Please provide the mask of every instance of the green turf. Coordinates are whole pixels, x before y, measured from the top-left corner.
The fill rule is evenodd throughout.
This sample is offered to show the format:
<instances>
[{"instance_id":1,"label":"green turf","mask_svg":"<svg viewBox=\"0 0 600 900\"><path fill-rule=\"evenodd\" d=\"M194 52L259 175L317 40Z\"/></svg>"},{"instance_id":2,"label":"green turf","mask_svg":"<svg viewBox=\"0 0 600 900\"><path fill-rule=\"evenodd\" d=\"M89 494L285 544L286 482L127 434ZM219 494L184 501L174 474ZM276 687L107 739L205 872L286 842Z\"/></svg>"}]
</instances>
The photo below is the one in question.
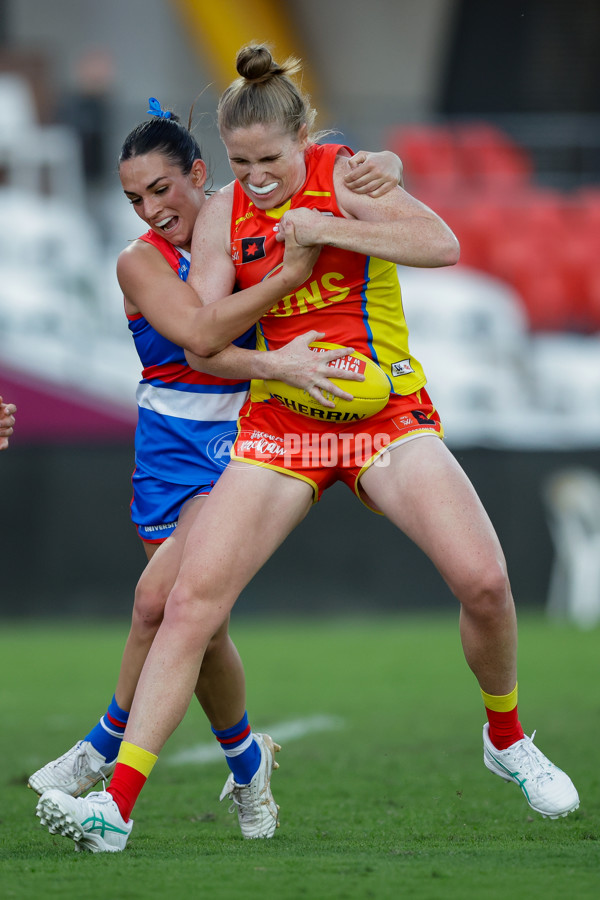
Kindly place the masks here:
<instances>
[{"instance_id":1,"label":"green turf","mask_svg":"<svg viewBox=\"0 0 600 900\"><path fill-rule=\"evenodd\" d=\"M600 740L599 633L554 626L540 618L521 617L520 712L526 730L538 729L538 745L571 774L581 794L581 808L569 817L552 822L530 812L518 789L489 774L481 762L482 705L477 686L462 657L455 619L433 615L427 618L262 622L239 621L232 631L246 663L250 718L256 730L318 714L339 717L341 727L286 742L272 784L281 809L281 827L271 842L243 842L235 819L217 799L227 772L224 763L168 765L175 753L213 739L196 704L168 744L137 805L133 835L125 852L114 856L74 853L71 841L49 835L34 818L35 795L24 787L29 773L73 744L103 711L110 697L127 625L27 626L5 623L0 641L0 745L2 768L0 898L177 898L311 900L403 897L418 900L516 900L600 897L600 780L597 763Z\"/></svg>"}]
</instances>

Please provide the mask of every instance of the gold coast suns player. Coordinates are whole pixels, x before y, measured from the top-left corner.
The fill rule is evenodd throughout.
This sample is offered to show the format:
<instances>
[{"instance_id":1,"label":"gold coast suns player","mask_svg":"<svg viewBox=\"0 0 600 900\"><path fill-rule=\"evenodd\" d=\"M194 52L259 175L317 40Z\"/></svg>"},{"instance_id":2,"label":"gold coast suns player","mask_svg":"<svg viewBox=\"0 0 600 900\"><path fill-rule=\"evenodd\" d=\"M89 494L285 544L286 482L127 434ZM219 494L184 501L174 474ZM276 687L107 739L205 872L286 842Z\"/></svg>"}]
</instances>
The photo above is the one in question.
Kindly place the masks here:
<instances>
[{"instance_id":1,"label":"gold coast suns player","mask_svg":"<svg viewBox=\"0 0 600 900\"><path fill-rule=\"evenodd\" d=\"M393 445L426 433L442 436L442 425L424 387L426 379L420 362L410 353L396 266L393 262L329 245L322 250L310 278L293 293L282 298L259 322L257 349L277 350L307 327L324 332L328 341L352 347L377 363L389 379L392 392L385 409L354 427L350 415L340 413L337 425L334 412L324 421L314 418L309 421L281 409L277 401L267 397L261 383L254 382L249 402L242 412L239 436L231 456L236 461L268 466L305 481L313 489L313 501L318 500L323 489L340 478L361 496L360 478L364 470ZM282 218L298 227L298 233L329 226L345 215L337 199L336 182L341 182L347 168L336 163L352 155L348 147L335 144L320 145L306 140L302 186L279 206L267 206L274 199L257 191L253 181L234 181L231 217L231 255L235 270L235 284L243 288L271 276L280 264L282 246L278 239ZM234 172L251 171L243 161L235 133L229 147ZM291 211L301 211L302 218L292 220ZM268 159L271 140L268 136L264 148ZM264 440L268 437L267 454L273 455L265 460ZM321 243L313 233L307 243ZM272 447L275 435L279 453ZM271 190L278 202L277 187Z\"/></svg>"}]
</instances>

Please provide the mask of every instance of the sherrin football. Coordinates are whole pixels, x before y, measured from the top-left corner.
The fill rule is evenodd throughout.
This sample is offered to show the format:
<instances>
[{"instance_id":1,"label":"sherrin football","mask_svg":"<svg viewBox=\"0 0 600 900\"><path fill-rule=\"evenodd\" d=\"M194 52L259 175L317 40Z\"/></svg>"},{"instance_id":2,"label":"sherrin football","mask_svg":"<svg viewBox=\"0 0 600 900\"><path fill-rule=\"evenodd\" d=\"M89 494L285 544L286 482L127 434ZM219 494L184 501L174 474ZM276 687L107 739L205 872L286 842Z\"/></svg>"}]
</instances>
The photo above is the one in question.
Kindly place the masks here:
<instances>
[{"instance_id":1,"label":"sherrin football","mask_svg":"<svg viewBox=\"0 0 600 900\"><path fill-rule=\"evenodd\" d=\"M327 399L331 399L335 405L333 409L324 406L310 396L306 391L277 380L266 380L265 384L272 397L292 411L319 421L337 423L359 421L367 418L382 410L388 401L390 392L390 382L381 368L369 358L357 351L328 363L331 370L355 372L365 375L365 380L360 382L331 377L331 381L353 396L353 400L349 401L327 394ZM341 345L325 342L315 342L310 345L315 352L338 349Z\"/></svg>"}]
</instances>

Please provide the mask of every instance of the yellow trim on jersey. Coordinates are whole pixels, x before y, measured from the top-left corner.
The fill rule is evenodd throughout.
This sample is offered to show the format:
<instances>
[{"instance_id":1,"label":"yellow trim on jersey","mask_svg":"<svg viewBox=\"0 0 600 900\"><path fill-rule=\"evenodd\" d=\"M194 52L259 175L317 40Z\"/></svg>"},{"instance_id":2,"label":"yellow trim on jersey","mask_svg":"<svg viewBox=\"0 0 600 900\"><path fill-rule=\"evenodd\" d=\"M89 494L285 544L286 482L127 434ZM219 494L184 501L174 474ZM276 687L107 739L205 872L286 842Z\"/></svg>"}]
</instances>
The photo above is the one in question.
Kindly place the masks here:
<instances>
[{"instance_id":1,"label":"yellow trim on jersey","mask_svg":"<svg viewBox=\"0 0 600 900\"><path fill-rule=\"evenodd\" d=\"M316 196L331 197L331 191L319 191L307 190L303 192L303 195L308 196Z\"/></svg>"},{"instance_id":2,"label":"yellow trim on jersey","mask_svg":"<svg viewBox=\"0 0 600 900\"><path fill-rule=\"evenodd\" d=\"M265 215L267 215L271 217L280 219L286 211L288 211L291 207L291 199L290 199L280 207L264 210Z\"/></svg>"},{"instance_id":3,"label":"yellow trim on jersey","mask_svg":"<svg viewBox=\"0 0 600 900\"><path fill-rule=\"evenodd\" d=\"M488 694L481 689L481 693L484 701L485 707L492 711L499 712L510 712L517 706L518 698L518 682L513 691L506 695L492 695Z\"/></svg>"},{"instance_id":4,"label":"yellow trim on jersey","mask_svg":"<svg viewBox=\"0 0 600 900\"><path fill-rule=\"evenodd\" d=\"M132 744L126 741L122 741L121 746L119 750L117 762L128 766L139 772L147 778L152 770L158 758L158 756L142 748Z\"/></svg>"},{"instance_id":5,"label":"yellow trim on jersey","mask_svg":"<svg viewBox=\"0 0 600 900\"><path fill-rule=\"evenodd\" d=\"M396 265L372 255L368 262L366 284L362 294L365 313L365 322L370 332L370 342L378 364L389 377L394 392L403 395L415 393L426 384L426 377L420 362L410 353L408 327L405 319L401 292ZM397 358L404 353L403 359Z\"/></svg>"}]
</instances>

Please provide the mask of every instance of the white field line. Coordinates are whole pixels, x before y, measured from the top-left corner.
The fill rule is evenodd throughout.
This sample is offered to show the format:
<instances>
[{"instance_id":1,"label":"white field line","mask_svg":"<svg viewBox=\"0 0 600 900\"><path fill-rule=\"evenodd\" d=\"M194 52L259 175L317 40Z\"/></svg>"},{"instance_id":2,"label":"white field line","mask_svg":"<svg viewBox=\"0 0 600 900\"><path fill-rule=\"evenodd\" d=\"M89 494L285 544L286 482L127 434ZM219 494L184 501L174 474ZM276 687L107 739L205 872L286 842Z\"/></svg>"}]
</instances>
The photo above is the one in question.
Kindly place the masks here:
<instances>
[{"instance_id":1,"label":"white field line","mask_svg":"<svg viewBox=\"0 0 600 900\"><path fill-rule=\"evenodd\" d=\"M317 715L310 717L273 724L273 725L264 729L278 744L301 738L313 733L334 730L343 727L343 720L338 717L323 715ZM223 760L223 752L215 739L214 743L197 745L188 749L180 751L165 760L166 764L175 766L192 763L203 765Z\"/></svg>"}]
</instances>

